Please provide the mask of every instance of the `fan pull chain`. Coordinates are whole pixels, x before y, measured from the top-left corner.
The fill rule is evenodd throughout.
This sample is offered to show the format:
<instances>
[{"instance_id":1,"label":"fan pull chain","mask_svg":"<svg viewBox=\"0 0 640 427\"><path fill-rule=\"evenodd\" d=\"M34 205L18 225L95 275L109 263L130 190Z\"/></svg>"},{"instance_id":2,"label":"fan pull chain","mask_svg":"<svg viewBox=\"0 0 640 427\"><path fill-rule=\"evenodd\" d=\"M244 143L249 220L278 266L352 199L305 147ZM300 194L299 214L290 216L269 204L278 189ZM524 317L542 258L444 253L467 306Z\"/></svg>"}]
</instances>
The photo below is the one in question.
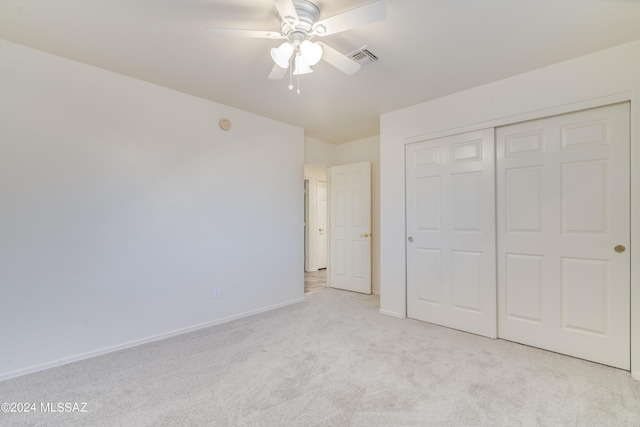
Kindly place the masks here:
<instances>
[{"instance_id":1,"label":"fan pull chain","mask_svg":"<svg viewBox=\"0 0 640 427\"><path fill-rule=\"evenodd\" d=\"M293 55L291 56L289 60L289 68L290 80L289 87L288 85L289 90L292 90L293 88L292 76L293 70Z\"/></svg>"},{"instance_id":2,"label":"fan pull chain","mask_svg":"<svg viewBox=\"0 0 640 427\"><path fill-rule=\"evenodd\" d=\"M298 74L297 77L297 93L299 96L301 92L300 91L300 74Z\"/></svg>"}]
</instances>

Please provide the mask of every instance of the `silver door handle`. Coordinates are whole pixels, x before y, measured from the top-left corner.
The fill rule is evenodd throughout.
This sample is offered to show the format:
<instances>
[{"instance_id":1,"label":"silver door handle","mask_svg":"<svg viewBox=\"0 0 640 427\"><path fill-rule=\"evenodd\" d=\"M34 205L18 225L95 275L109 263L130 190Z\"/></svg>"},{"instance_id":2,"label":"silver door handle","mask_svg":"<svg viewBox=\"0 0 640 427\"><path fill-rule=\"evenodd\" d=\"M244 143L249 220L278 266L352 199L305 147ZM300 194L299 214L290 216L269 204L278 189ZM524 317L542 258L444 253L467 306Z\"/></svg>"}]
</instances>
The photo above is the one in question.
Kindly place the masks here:
<instances>
[{"instance_id":1,"label":"silver door handle","mask_svg":"<svg viewBox=\"0 0 640 427\"><path fill-rule=\"evenodd\" d=\"M409 242L413 242L414 240L412 236L409 236L408 239Z\"/></svg>"}]
</instances>

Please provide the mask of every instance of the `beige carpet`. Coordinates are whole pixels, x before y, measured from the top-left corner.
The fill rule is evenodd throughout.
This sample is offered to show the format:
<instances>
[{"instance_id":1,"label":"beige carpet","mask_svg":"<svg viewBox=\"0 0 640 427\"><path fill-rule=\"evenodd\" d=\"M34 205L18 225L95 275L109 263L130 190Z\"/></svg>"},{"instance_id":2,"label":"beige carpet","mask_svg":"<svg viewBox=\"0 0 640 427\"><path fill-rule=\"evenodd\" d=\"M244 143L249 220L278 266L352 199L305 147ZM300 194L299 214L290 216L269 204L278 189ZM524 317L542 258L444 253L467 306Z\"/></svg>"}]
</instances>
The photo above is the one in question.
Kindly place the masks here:
<instances>
[{"instance_id":1,"label":"beige carpet","mask_svg":"<svg viewBox=\"0 0 640 427\"><path fill-rule=\"evenodd\" d=\"M309 295L305 302L245 319L0 383L0 401L37 403L36 413L0 413L0 425L81 426L506 426L640 426L640 383L633 380L627 372L500 340L496 341L420 322L391 318L377 313L377 298L328 288ZM86 403L86 412L41 413L39 403Z\"/></svg>"}]
</instances>

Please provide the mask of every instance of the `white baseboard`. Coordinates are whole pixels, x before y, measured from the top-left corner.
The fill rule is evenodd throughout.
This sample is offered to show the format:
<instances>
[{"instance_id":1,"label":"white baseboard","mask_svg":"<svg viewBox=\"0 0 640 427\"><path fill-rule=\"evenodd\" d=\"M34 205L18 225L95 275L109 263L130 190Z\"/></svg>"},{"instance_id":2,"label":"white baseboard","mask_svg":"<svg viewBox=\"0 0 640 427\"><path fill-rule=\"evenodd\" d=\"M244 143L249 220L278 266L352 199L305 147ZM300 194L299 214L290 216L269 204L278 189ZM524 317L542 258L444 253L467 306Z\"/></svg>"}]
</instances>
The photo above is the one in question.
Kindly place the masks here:
<instances>
[{"instance_id":1,"label":"white baseboard","mask_svg":"<svg viewBox=\"0 0 640 427\"><path fill-rule=\"evenodd\" d=\"M2 381L40 371L64 365L86 359L125 349L191 332L261 313L305 301L304 297L293 300L234 315L219 319L187 327L178 329L144 338L127 342L88 352L16 370L3 373L0 373L0 381Z\"/></svg>"},{"instance_id":2,"label":"white baseboard","mask_svg":"<svg viewBox=\"0 0 640 427\"><path fill-rule=\"evenodd\" d=\"M385 315L403 319L406 318L406 315L402 313L399 313L383 309L379 309L379 313Z\"/></svg>"}]
</instances>

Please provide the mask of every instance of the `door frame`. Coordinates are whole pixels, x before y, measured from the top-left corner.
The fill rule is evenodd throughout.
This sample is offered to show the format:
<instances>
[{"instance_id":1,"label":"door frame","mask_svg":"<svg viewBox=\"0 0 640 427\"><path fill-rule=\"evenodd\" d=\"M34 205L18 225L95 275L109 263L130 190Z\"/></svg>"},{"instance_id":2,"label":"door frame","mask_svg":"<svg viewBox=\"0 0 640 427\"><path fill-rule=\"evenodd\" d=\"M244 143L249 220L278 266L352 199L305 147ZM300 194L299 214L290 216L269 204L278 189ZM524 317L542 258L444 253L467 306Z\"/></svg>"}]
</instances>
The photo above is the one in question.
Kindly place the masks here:
<instances>
[{"instance_id":1,"label":"door frame","mask_svg":"<svg viewBox=\"0 0 640 427\"><path fill-rule=\"evenodd\" d=\"M640 183L640 144L633 141L640 141L640 123L636 118L640 115L639 107L640 103L640 97L634 95L633 91L629 90L613 94L539 109L523 113L504 116L457 127L407 137L402 140L404 154L405 146L409 144L488 128L495 128L526 121L539 119L624 102L630 102L630 180L631 214L631 263L630 282L631 328L631 374L634 379L640 380L640 326L634 327L634 325L640 325L640 223L635 227L633 218L640 218ZM407 287L407 257L403 253L405 282L404 287L404 313L396 313L381 308L380 313L402 318L406 317ZM404 200L404 214L405 220L403 241L406 236L406 200ZM403 164L403 177L407 172ZM637 244L639 250L632 250Z\"/></svg>"}]
</instances>

